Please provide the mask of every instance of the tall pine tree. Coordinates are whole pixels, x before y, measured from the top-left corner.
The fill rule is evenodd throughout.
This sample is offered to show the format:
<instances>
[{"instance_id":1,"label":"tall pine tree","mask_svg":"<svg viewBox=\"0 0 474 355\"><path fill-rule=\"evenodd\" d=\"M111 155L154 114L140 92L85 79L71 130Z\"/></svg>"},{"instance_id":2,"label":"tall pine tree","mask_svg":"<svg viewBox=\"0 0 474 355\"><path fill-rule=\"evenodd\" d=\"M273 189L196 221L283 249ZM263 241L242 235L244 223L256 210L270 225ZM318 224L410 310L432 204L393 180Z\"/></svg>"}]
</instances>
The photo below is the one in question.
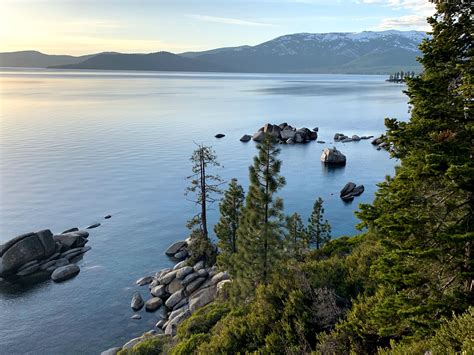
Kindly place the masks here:
<instances>
[{"instance_id":1,"label":"tall pine tree","mask_svg":"<svg viewBox=\"0 0 474 355\"><path fill-rule=\"evenodd\" d=\"M312 212L308 220L308 229L307 236L309 245L318 249L319 249L326 243L331 239L330 233L331 229L329 222L326 220L324 220L324 214L323 201L321 197L320 197L315 201Z\"/></svg>"},{"instance_id":2,"label":"tall pine tree","mask_svg":"<svg viewBox=\"0 0 474 355\"><path fill-rule=\"evenodd\" d=\"M250 184L240 226L238 230L238 252L235 259L237 263L236 274L236 284L238 295L240 299L252 296L256 286L260 284L267 285L273 273L277 269L283 246L282 219L283 201L274 195L285 185L285 179L279 175L281 163L277 158L280 151L276 146L272 135L266 135L262 143L258 145L258 155L254 159L254 164L249 169Z\"/></svg>"},{"instance_id":3,"label":"tall pine tree","mask_svg":"<svg viewBox=\"0 0 474 355\"><path fill-rule=\"evenodd\" d=\"M240 222L242 209L244 202L244 191L241 185L239 185L236 179L232 179L227 190L225 191L224 196L219 206L220 212L220 218L218 222L214 227L214 231L218 239L218 243L217 245L219 249L218 264L221 269L229 271L232 275L233 263L233 257L237 250L237 232Z\"/></svg>"},{"instance_id":4,"label":"tall pine tree","mask_svg":"<svg viewBox=\"0 0 474 355\"><path fill-rule=\"evenodd\" d=\"M294 257L300 259L308 248L307 237L307 231L303 223L300 215L296 212L286 218L286 227L287 231L286 240L287 253L288 253L290 257Z\"/></svg>"}]
</instances>

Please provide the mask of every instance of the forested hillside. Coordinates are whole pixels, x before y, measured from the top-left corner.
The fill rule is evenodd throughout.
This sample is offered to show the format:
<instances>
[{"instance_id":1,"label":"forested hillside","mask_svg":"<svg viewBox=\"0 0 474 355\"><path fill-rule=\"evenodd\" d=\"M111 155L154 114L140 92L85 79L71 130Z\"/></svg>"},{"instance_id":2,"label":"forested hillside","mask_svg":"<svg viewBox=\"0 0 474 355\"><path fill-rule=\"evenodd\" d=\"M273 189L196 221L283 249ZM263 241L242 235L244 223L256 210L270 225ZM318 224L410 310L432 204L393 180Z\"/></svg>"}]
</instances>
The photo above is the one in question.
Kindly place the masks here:
<instances>
[{"instance_id":1,"label":"forested hillside","mask_svg":"<svg viewBox=\"0 0 474 355\"><path fill-rule=\"evenodd\" d=\"M250 185L243 208L243 193L234 180L221 206L221 220L216 231L222 256L217 258L219 267L228 270L233 280L219 300L201 309L180 325L176 338L158 337L141 344L129 352L139 354L228 354L241 353L296 354L312 353L321 354L421 354L474 353L473 290L473 260L472 256L474 191L474 126L472 118L473 88L472 44L473 40L472 8L467 2L437 3L437 12L429 21L433 28L432 36L421 44L423 74L406 79L411 108L411 119L407 122L386 118L386 140L393 148L391 153L401 161L395 175L382 182L373 203L361 206L359 213L361 234L327 241L331 230L325 222L321 202L316 204L308 226L304 225L298 215L283 217L283 202L277 195L285 182L279 173L278 151L269 138L259 145L258 155L250 169ZM238 202L238 216L229 215L231 201Z\"/></svg>"}]
</instances>

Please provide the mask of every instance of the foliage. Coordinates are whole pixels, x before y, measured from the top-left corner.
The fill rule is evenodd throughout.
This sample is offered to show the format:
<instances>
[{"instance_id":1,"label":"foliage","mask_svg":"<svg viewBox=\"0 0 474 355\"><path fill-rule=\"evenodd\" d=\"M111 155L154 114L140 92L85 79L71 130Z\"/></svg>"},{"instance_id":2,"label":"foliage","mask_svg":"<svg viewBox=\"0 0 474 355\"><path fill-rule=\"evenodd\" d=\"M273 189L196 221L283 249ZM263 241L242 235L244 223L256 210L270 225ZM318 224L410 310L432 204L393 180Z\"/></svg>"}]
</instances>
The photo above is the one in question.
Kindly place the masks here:
<instances>
[{"instance_id":1,"label":"foliage","mask_svg":"<svg viewBox=\"0 0 474 355\"><path fill-rule=\"evenodd\" d=\"M169 340L167 337L161 336L149 336L148 338L142 341L130 349L128 350L122 350L117 353L120 355L158 355L162 354L166 351Z\"/></svg>"},{"instance_id":2,"label":"foliage","mask_svg":"<svg viewBox=\"0 0 474 355\"><path fill-rule=\"evenodd\" d=\"M295 213L290 216L286 217L286 227L287 231L286 238L286 244L288 256L301 260L304 254L308 249L307 236L307 232L305 227L299 214L295 212Z\"/></svg>"},{"instance_id":3,"label":"foliage","mask_svg":"<svg viewBox=\"0 0 474 355\"><path fill-rule=\"evenodd\" d=\"M232 273L233 262L232 261L232 257L237 251L237 232L240 222L242 209L244 202L244 191L241 185L238 184L236 179L232 179L227 190L225 191L224 196L219 206L220 214L220 218L218 222L214 227L214 231L218 239L218 245L219 251L218 264L221 269L226 270Z\"/></svg>"},{"instance_id":4,"label":"foliage","mask_svg":"<svg viewBox=\"0 0 474 355\"><path fill-rule=\"evenodd\" d=\"M315 247L316 249L320 248L331 239L330 233L331 229L329 222L326 220L324 220L324 214L323 201L320 197L315 201L312 212L308 220L309 221L307 232L308 244Z\"/></svg>"},{"instance_id":5,"label":"foliage","mask_svg":"<svg viewBox=\"0 0 474 355\"><path fill-rule=\"evenodd\" d=\"M238 229L237 252L235 259L237 267L235 287L239 299L244 299L252 295L256 287L260 284L268 284L273 273L277 269L283 247L281 226L283 217L282 216L283 203L281 199L274 196L285 184L285 179L279 175L281 163L277 158L280 151L276 146L272 135L266 135L262 143L258 145L258 155L254 159L254 164L249 168L250 184L245 206L243 210L242 219Z\"/></svg>"}]
</instances>

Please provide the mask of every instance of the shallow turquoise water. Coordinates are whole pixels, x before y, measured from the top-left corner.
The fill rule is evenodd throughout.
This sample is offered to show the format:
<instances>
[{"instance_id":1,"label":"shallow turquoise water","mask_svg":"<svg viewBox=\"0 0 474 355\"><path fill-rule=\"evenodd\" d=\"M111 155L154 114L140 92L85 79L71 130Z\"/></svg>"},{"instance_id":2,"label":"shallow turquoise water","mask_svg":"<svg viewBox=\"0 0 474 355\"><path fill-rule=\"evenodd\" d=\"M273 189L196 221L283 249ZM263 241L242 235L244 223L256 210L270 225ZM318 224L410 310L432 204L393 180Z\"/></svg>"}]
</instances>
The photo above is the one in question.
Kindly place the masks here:
<instances>
[{"instance_id":1,"label":"shallow turquoise water","mask_svg":"<svg viewBox=\"0 0 474 355\"><path fill-rule=\"evenodd\" d=\"M319 161L321 150L331 142L334 133L377 135L384 131L383 118L387 116L404 119L408 117L407 99L402 93L403 86L386 83L383 76L337 75L283 75L57 71L43 70L5 70L0 70L0 243L25 232L48 228L56 232L75 226L83 227L94 222L103 222L102 227L92 230L89 245L93 248L80 263L81 273L74 279L61 284L46 282L28 287L0 283L0 353L65 354L95 354L152 328L156 321L153 315L142 312L143 320L131 321L129 303L136 278L172 264L162 253L169 242L187 237L184 225L197 209L183 195L190 169L189 157L197 142L213 145L223 166L216 171L226 179L236 177L246 187L248 168L256 151L254 143L240 143L239 138L246 133L252 133L266 122L280 123L285 121L295 126L320 127L319 138L329 143L325 145L314 143L298 146L282 146L282 172L288 183L281 193L287 214L298 210L306 219L315 199L320 195L325 201L326 215L332 225L334 236L355 233L354 225L358 222L353 214L359 204L373 200L376 184L392 173L396 162L385 152L375 150L369 141L335 145L348 157L346 168L326 170ZM346 205L338 198L338 192L348 180L366 186L365 194ZM226 137L220 140L214 138L215 133L225 133ZM216 205L209 218L215 223ZM108 221L101 218L109 213L114 216Z\"/></svg>"}]
</instances>

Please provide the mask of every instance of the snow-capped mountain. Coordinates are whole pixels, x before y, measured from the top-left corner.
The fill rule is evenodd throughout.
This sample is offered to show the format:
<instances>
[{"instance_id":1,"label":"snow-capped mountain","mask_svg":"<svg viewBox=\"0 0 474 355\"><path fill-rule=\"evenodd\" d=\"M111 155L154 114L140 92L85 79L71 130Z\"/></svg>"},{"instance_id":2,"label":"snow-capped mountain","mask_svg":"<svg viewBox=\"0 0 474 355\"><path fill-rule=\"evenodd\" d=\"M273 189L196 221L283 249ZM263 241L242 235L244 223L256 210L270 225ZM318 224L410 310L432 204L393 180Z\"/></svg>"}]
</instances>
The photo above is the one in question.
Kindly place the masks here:
<instances>
[{"instance_id":1,"label":"snow-capped mountain","mask_svg":"<svg viewBox=\"0 0 474 355\"><path fill-rule=\"evenodd\" d=\"M420 54L418 47L422 40L427 37L427 33L416 31L401 31L389 30L377 32L366 31L358 33L299 33L282 36L255 46L230 47L201 52L189 52L182 55L221 65L240 72L276 72L325 73L330 72L353 73L387 73L398 70L419 70L420 67L415 58Z\"/></svg>"}]
</instances>

